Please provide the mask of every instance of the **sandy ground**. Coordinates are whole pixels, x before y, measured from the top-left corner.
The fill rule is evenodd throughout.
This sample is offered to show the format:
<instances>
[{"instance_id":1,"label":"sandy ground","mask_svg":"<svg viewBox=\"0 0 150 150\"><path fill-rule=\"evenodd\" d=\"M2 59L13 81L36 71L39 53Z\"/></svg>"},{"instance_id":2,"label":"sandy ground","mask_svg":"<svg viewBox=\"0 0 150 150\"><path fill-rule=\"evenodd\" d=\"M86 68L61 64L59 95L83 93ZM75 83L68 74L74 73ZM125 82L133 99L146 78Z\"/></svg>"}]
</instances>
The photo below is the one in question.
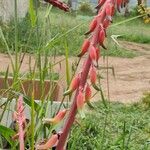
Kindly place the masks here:
<instances>
[{"instance_id":1,"label":"sandy ground","mask_svg":"<svg viewBox=\"0 0 150 150\"><path fill-rule=\"evenodd\" d=\"M108 73L109 81L109 90L110 100L113 101L117 101L125 103L130 103L139 101L143 95L143 93L150 91L150 45L133 43L131 42L121 42L119 43L127 49L136 51L142 55L139 56L131 59L127 58L108 57L109 66L113 66L115 70L115 78L113 75L111 70L109 70L109 75ZM60 84L60 91L59 95L60 99L61 99L63 91L66 87L65 70L65 61L61 61L63 62L57 64L54 68L54 71L59 73L60 75L59 86ZM7 66L10 65L10 60L7 54L0 54L0 72L2 72L6 71ZM101 70L100 73L105 78L101 80L102 86L105 92L105 95L108 96L108 87L106 74L106 70ZM24 73L28 72L29 68L29 55L26 55L23 61L21 69L21 72ZM70 69L78 60L78 58L74 57L70 57L69 60ZM53 62L55 61L56 62L64 59L64 55L60 57L55 58L49 58L49 61ZM106 66L106 62L102 58L99 62L100 66ZM36 59L34 56L33 56L31 56L32 60L32 65L33 67ZM100 95L98 94L92 99L96 100L100 99ZM84 58L83 58L79 65L78 70L81 68L84 60ZM92 93L95 93L94 89ZM11 68L10 66L10 70L11 72Z\"/></svg>"}]
</instances>

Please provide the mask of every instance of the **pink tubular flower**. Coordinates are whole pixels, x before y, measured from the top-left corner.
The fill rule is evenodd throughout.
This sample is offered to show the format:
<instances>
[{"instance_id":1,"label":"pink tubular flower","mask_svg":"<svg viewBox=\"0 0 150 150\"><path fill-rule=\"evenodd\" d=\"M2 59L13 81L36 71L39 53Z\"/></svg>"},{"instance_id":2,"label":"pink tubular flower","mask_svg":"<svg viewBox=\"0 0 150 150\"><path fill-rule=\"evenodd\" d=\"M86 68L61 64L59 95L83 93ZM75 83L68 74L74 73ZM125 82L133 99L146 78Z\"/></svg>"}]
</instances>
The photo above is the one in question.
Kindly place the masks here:
<instances>
[{"instance_id":1,"label":"pink tubular flower","mask_svg":"<svg viewBox=\"0 0 150 150\"><path fill-rule=\"evenodd\" d=\"M91 88L90 87L88 83L85 90L85 102L89 102L91 98L92 94Z\"/></svg>"},{"instance_id":2,"label":"pink tubular flower","mask_svg":"<svg viewBox=\"0 0 150 150\"><path fill-rule=\"evenodd\" d=\"M122 0L116 0L117 2L117 8L118 12L120 12L120 8L122 3Z\"/></svg>"},{"instance_id":3,"label":"pink tubular flower","mask_svg":"<svg viewBox=\"0 0 150 150\"><path fill-rule=\"evenodd\" d=\"M97 64L100 57L100 49L98 48L96 48L96 54L97 56L96 58Z\"/></svg>"},{"instance_id":4,"label":"pink tubular flower","mask_svg":"<svg viewBox=\"0 0 150 150\"><path fill-rule=\"evenodd\" d=\"M84 34L87 35L94 31L95 27L96 29L97 23L97 18L94 18L91 22L89 27L89 31Z\"/></svg>"},{"instance_id":5,"label":"pink tubular flower","mask_svg":"<svg viewBox=\"0 0 150 150\"><path fill-rule=\"evenodd\" d=\"M46 123L48 123L57 124L61 122L64 118L68 110L65 109L58 112L58 113L54 118L48 119L46 118L42 120Z\"/></svg>"},{"instance_id":6,"label":"pink tubular flower","mask_svg":"<svg viewBox=\"0 0 150 150\"><path fill-rule=\"evenodd\" d=\"M79 93L77 97L77 108L78 110L82 110L84 105L84 97L82 92L80 90Z\"/></svg>"},{"instance_id":7,"label":"pink tubular flower","mask_svg":"<svg viewBox=\"0 0 150 150\"><path fill-rule=\"evenodd\" d=\"M90 80L93 85L97 84L96 83L97 76L95 67L93 65L90 70L89 76L90 74Z\"/></svg>"},{"instance_id":8,"label":"pink tubular flower","mask_svg":"<svg viewBox=\"0 0 150 150\"><path fill-rule=\"evenodd\" d=\"M99 43L102 47L104 44L103 45L105 38L105 32L103 27L102 27L99 33Z\"/></svg>"},{"instance_id":9,"label":"pink tubular flower","mask_svg":"<svg viewBox=\"0 0 150 150\"><path fill-rule=\"evenodd\" d=\"M97 59L97 55L96 48L93 46L92 45L90 50L89 54L90 52L90 57L93 63L95 63Z\"/></svg>"},{"instance_id":10,"label":"pink tubular flower","mask_svg":"<svg viewBox=\"0 0 150 150\"><path fill-rule=\"evenodd\" d=\"M82 92L80 90L77 97L77 102L76 100L77 105L77 109L82 118L86 117L85 116L84 112L83 114L84 101L84 97Z\"/></svg>"},{"instance_id":11,"label":"pink tubular flower","mask_svg":"<svg viewBox=\"0 0 150 150\"><path fill-rule=\"evenodd\" d=\"M67 95L71 93L77 89L79 85L80 80L79 75L78 75L74 77L71 82L70 86L68 90L64 92L64 95Z\"/></svg>"},{"instance_id":12,"label":"pink tubular flower","mask_svg":"<svg viewBox=\"0 0 150 150\"><path fill-rule=\"evenodd\" d=\"M83 56L88 50L88 49L90 45L90 41L87 39L85 39L81 49L81 53L77 56L79 57Z\"/></svg>"},{"instance_id":13,"label":"pink tubular flower","mask_svg":"<svg viewBox=\"0 0 150 150\"><path fill-rule=\"evenodd\" d=\"M106 9L106 18L111 22L112 22L112 18L113 10L113 5L112 4L108 4L107 8Z\"/></svg>"},{"instance_id":14,"label":"pink tubular flower","mask_svg":"<svg viewBox=\"0 0 150 150\"><path fill-rule=\"evenodd\" d=\"M50 138L45 144L41 144L36 146L36 149L40 150L44 150L52 148L58 141L58 135L57 134L53 134Z\"/></svg>"},{"instance_id":15,"label":"pink tubular flower","mask_svg":"<svg viewBox=\"0 0 150 150\"><path fill-rule=\"evenodd\" d=\"M62 10L67 11L65 12L69 11L69 6L62 2L58 0L44 0L44 1L49 3L55 7L57 7Z\"/></svg>"}]
</instances>

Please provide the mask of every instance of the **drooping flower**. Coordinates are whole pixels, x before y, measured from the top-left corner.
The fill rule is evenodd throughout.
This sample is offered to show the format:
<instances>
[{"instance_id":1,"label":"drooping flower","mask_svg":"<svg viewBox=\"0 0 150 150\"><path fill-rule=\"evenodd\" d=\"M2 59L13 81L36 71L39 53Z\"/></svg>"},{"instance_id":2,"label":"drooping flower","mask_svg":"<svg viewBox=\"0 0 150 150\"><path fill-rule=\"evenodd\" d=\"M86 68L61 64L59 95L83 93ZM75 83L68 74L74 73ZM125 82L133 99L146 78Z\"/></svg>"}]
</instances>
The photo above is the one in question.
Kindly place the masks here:
<instances>
[{"instance_id":1,"label":"drooping flower","mask_svg":"<svg viewBox=\"0 0 150 150\"><path fill-rule=\"evenodd\" d=\"M114 12L113 13L114 8L113 10L113 6L110 2L110 4L108 4L105 11L106 11L106 19L110 21L111 23L112 21L112 15Z\"/></svg>"},{"instance_id":2,"label":"drooping flower","mask_svg":"<svg viewBox=\"0 0 150 150\"><path fill-rule=\"evenodd\" d=\"M92 84L96 84L97 74L96 75L96 70L94 66L92 66L90 70L89 77L90 75L90 80Z\"/></svg>"},{"instance_id":3,"label":"drooping flower","mask_svg":"<svg viewBox=\"0 0 150 150\"><path fill-rule=\"evenodd\" d=\"M91 88L90 87L88 83L85 90L85 102L89 102L91 98L92 94Z\"/></svg>"},{"instance_id":4,"label":"drooping flower","mask_svg":"<svg viewBox=\"0 0 150 150\"><path fill-rule=\"evenodd\" d=\"M102 25L101 24L101 29L99 33L99 38L98 36L100 46L101 46L105 49L107 48L104 46L104 42L106 35L106 33Z\"/></svg>"},{"instance_id":5,"label":"drooping flower","mask_svg":"<svg viewBox=\"0 0 150 150\"><path fill-rule=\"evenodd\" d=\"M78 56L79 57L83 56L88 50L88 49L90 45L90 41L87 39L85 39L82 45L81 52Z\"/></svg>"},{"instance_id":6,"label":"drooping flower","mask_svg":"<svg viewBox=\"0 0 150 150\"><path fill-rule=\"evenodd\" d=\"M58 141L58 135L57 134L53 134L45 144L40 144L36 146L36 149L39 150L44 150L52 148Z\"/></svg>"},{"instance_id":7,"label":"drooping flower","mask_svg":"<svg viewBox=\"0 0 150 150\"><path fill-rule=\"evenodd\" d=\"M89 31L84 34L87 35L94 31L95 27L96 29L97 23L97 18L94 18L91 22L89 27Z\"/></svg>"},{"instance_id":8,"label":"drooping flower","mask_svg":"<svg viewBox=\"0 0 150 150\"><path fill-rule=\"evenodd\" d=\"M90 53L90 57L92 61L96 61L97 56L96 49L94 46L91 46Z\"/></svg>"},{"instance_id":9,"label":"drooping flower","mask_svg":"<svg viewBox=\"0 0 150 150\"><path fill-rule=\"evenodd\" d=\"M62 10L67 11L65 12L69 11L69 6L66 4L58 0L44 0L44 1L49 3L55 7L57 7Z\"/></svg>"},{"instance_id":10,"label":"drooping flower","mask_svg":"<svg viewBox=\"0 0 150 150\"><path fill-rule=\"evenodd\" d=\"M43 119L43 122L46 123L57 124L61 122L64 118L68 110L66 109L59 111L57 115L53 118L47 119L48 118Z\"/></svg>"},{"instance_id":11,"label":"drooping flower","mask_svg":"<svg viewBox=\"0 0 150 150\"><path fill-rule=\"evenodd\" d=\"M80 80L79 75L78 75L74 77L71 82L70 86L68 90L64 92L64 96L69 94L76 90L78 88Z\"/></svg>"},{"instance_id":12,"label":"drooping flower","mask_svg":"<svg viewBox=\"0 0 150 150\"><path fill-rule=\"evenodd\" d=\"M97 65L98 65L98 61L100 57L100 50L97 46L96 50L96 54L97 58L96 56Z\"/></svg>"},{"instance_id":13,"label":"drooping flower","mask_svg":"<svg viewBox=\"0 0 150 150\"><path fill-rule=\"evenodd\" d=\"M84 101L84 97L82 92L80 90L77 96L77 102L76 100L77 108L77 109L82 118L86 117L85 116L84 111L83 113Z\"/></svg>"}]
</instances>

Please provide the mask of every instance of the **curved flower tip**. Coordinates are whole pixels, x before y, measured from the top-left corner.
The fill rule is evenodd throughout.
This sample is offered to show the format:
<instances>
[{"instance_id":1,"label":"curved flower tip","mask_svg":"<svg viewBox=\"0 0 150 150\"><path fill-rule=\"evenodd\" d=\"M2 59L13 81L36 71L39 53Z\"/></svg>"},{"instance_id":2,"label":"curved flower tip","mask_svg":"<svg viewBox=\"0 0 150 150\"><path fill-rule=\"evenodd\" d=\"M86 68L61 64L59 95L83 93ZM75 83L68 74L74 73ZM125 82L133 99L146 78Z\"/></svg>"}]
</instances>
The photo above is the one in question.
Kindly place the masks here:
<instances>
[{"instance_id":1,"label":"curved flower tip","mask_svg":"<svg viewBox=\"0 0 150 150\"><path fill-rule=\"evenodd\" d=\"M112 4L111 3L107 5L106 10L106 17L111 23L112 21L112 16L114 12L114 8Z\"/></svg>"},{"instance_id":2,"label":"curved flower tip","mask_svg":"<svg viewBox=\"0 0 150 150\"><path fill-rule=\"evenodd\" d=\"M58 112L58 114L53 118L48 119L48 118L43 119L43 122L49 124L49 123L53 124L57 124L61 122L64 118L68 110L66 109L63 110Z\"/></svg>"},{"instance_id":3,"label":"curved flower tip","mask_svg":"<svg viewBox=\"0 0 150 150\"><path fill-rule=\"evenodd\" d=\"M56 145L58 141L58 135L57 134L53 134L48 141L44 144L40 144L36 146L36 149L39 150L44 150L49 149Z\"/></svg>"},{"instance_id":4,"label":"curved flower tip","mask_svg":"<svg viewBox=\"0 0 150 150\"><path fill-rule=\"evenodd\" d=\"M77 97L77 109L82 118L85 118L85 115L83 111L84 103L84 97L82 92L80 90Z\"/></svg>"},{"instance_id":5,"label":"curved flower tip","mask_svg":"<svg viewBox=\"0 0 150 150\"><path fill-rule=\"evenodd\" d=\"M84 34L87 35L94 31L97 26L97 18L94 18L91 22L89 27L89 31Z\"/></svg>"},{"instance_id":6,"label":"curved flower tip","mask_svg":"<svg viewBox=\"0 0 150 150\"><path fill-rule=\"evenodd\" d=\"M97 76L96 70L94 66L92 66L90 70L89 77L90 75L90 80L92 84L96 84Z\"/></svg>"},{"instance_id":7,"label":"curved flower tip","mask_svg":"<svg viewBox=\"0 0 150 150\"><path fill-rule=\"evenodd\" d=\"M70 86L68 90L64 92L64 96L69 94L76 90L78 88L80 80L79 75L78 75L74 77L71 82Z\"/></svg>"},{"instance_id":8,"label":"curved flower tip","mask_svg":"<svg viewBox=\"0 0 150 150\"><path fill-rule=\"evenodd\" d=\"M55 7L57 7L62 10L66 11L66 12L70 10L68 9L70 9L68 5L58 0L44 0L44 1L49 3Z\"/></svg>"},{"instance_id":9,"label":"curved flower tip","mask_svg":"<svg viewBox=\"0 0 150 150\"><path fill-rule=\"evenodd\" d=\"M98 9L103 6L103 4L107 1L105 0L99 0L98 3L98 5L94 8Z\"/></svg>"},{"instance_id":10,"label":"curved flower tip","mask_svg":"<svg viewBox=\"0 0 150 150\"><path fill-rule=\"evenodd\" d=\"M102 28L99 33L99 44L103 47L104 47L104 43L103 45L105 38L105 34L106 36L105 31L103 27Z\"/></svg>"},{"instance_id":11,"label":"curved flower tip","mask_svg":"<svg viewBox=\"0 0 150 150\"><path fill-rule=\"evenodd\" d=\"M90 41L87 39L85 39L82 45L81 51L79 55L78 53L78 57L81 57L82 56L87 52L90 45Z\"/></svg>"},{"instance_id":12,"label":"curved flower tip","mask_svg":"<svg viewBox=\"0 0 150 150\"><path fill-rule=\"evenodd\" d=\"M90 101L92 94L91 88L90 87L88 83L85 90L85 102L86 102Z\"/></svg>"},{"instance_id":13,"label":"curved flower tip","mask_svg":"<svg viewBox=\"0 0 150 150\"><path fill-rule=\"evenodd\" d=\"M91 46L90 53L91 54L89 54L92 61L94 65L96 65L97 55L96 48L93 46Z\"/></svg>"}]
</instances>

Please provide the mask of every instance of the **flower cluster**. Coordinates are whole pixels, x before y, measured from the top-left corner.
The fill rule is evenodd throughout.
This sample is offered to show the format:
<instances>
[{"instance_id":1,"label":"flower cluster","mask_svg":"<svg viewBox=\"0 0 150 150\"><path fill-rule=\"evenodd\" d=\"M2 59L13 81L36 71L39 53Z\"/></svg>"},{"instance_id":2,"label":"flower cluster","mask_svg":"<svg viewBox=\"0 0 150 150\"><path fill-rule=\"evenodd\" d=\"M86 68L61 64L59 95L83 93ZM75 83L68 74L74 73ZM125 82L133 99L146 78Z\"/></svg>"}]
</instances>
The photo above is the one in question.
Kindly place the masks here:
<instances>
[{"instance_id":1,"label":"flower cluster","mask_svg":"<svg viewBox=\"0 0 150 150\"><path fill-rule=\"evenodd\" d=\"M75 120L75 116L77 112L81 114L83 116L82 110L84 106L85 103L89 104L92 95L91 84L96 90L100 90L100 89L97 85L97 71L98 63L100 56L100 52L102 48L107 49L104 43L105 43L106 34L106 30L113 21L112 18L115 12L115 7L120 13L120 9L125 6L128 1L129 0L99 0L98 4L95 8L99 10L98 13L91 22L89 26L89 30L85 33L86 37L86 38L83 43L81 48L81 52L78 55L78 57L81 57L87 54L87 58L83 64L82 70L72 79L69 89L64 93L64 96L68 95L76 91L73 102L68 115L65 123L63 129L62 133L58 141L57 148L55 149L60 150L64 149L64 146L66 142L70 129ZM55 115L57 116L52 119L48 120L45 120L45 122L55 122L59 123L59 121L63 119L64 115ZM47 0L45 1L53 3L52 2L52 0ZM88 76L90 79L90 83L88 83ZM55 139L54 135L50 139ZM57 0L53 0L54 1L56 5ZM59 7L60 8L61 7L57 5L57 7ZM59 116L63 116L63 117L57 117ZM62 119L57 119L60 118Z\"/></svg>"},{"instance_id":2,"label":"flower cluster","mask_svg":"<svg viewBox=\"0 0 150 150\"><path fill-rule=\"evenodd\" d=\"M18 124L19 129L17 134L12 137L13 140L18 139L19 139L20 145L20 150L24 150L25 149L24 146L24 140L25 132L25 128L27 121L27 120L24 113L23 98L24 97L20 96L17 102L17 109L15 113L14 111L13 118Z\"/></svg>"}]
</instances>

